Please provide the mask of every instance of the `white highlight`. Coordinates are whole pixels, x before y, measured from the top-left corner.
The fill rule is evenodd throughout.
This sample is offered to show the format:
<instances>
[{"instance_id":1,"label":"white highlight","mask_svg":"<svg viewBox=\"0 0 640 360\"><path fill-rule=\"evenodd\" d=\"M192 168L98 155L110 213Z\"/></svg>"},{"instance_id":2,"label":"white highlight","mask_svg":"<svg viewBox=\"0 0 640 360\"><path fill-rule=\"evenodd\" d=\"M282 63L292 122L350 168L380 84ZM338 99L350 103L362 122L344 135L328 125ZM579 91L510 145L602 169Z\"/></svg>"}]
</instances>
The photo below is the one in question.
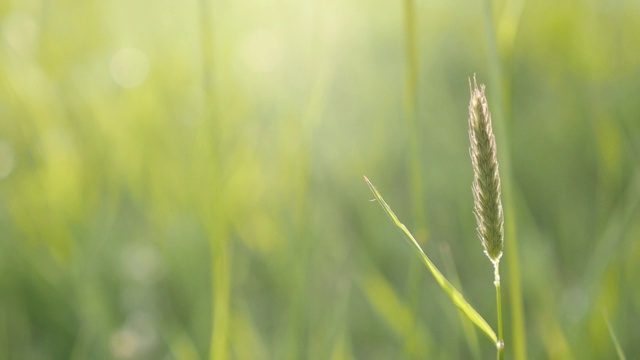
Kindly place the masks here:
<instances>
[{"instance_id":1,"label":"white highlight","mask_svg":"<svg viewBox=\"0 0 640 360\"><path fill-rule=\"evenodd\" d=\"M242 42L239 51L239 56L249 69L255 72L264 73L272 72L282 60L284 47L281 37L273 31L263 29L254 31L247 35Z\"/></svg>"},{"instance_id":2,"label":"white highlight","mask_svg":"<svg viewBox=\"0 0 640 360\"><path fill-rule=\"evenodd\" d=\"M112 57L110 65L110 72L112 77L117 84L124 88L134 88L140 85L146 80L149 70L149 61L147 55L139 49L133 48L124 48L117 51Z\"/></svg>"},{"instance_id":3,"label":"white highlight","mask_svg":"<svg viewBox=\"0 0 640 360\"><path fill-rule=\"evenodd\" d=\"M37 47L38 35L38 25L34 19L26 13L18 12L14 12L5 18L2 24L2 35L6 42L13 50L22 55L29 56L33 56Z\"/></svg>"}]
</instances>

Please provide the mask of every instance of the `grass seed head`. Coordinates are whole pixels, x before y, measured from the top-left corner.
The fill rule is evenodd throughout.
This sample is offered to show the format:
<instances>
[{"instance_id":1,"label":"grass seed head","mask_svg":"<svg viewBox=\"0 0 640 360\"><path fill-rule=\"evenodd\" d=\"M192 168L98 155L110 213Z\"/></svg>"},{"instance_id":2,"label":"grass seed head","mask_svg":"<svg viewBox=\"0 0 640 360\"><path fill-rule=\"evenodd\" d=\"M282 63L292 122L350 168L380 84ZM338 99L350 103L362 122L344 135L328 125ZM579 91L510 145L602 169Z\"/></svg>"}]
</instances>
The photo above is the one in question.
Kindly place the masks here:
<instances>
[{"instance_id":1,"label":"grass seed head","mask_svg":"<svg viewBox=\"0 0 640 360\"><path fill-rule=\"evenodd\" d=\"M504 220L501 199L501 190L495 138L492 128L491 116L487 102L484 85L478 85L474 76L470 83L471 96L469 108L469 128L470 148L474 177L472 188L474 197L474 210L478 226L477 230L486 254L494 264L498 263L503 253L504 231Z\"/></svg>"}]
</instances>

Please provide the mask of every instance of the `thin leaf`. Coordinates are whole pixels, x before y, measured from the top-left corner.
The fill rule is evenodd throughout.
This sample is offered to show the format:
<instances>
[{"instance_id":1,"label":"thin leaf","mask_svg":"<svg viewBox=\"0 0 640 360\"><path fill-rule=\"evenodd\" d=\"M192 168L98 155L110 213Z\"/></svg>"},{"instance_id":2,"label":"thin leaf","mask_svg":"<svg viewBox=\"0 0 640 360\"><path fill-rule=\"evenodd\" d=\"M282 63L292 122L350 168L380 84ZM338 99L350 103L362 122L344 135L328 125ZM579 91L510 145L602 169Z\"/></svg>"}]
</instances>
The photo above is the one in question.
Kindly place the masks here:
<instances>
[{"instance_id":1,"label":"thin leaf","mask_svg":"<svg viewBox=\"0 0 640 360\"><path fill-rule=\"evenodd\" d=\"M442 274L427 256L404 224L401 223L395 214L387 204L377 190L365 175L364 179L379 203L396 226L402 231L412 248L431 272L436 281L459 309L477 326L491 339L494 344L498 341L495 331L491 327L482 317L464 298Z\"/></svg>"},{"instance_id":2,"label":"thin leaf","mask_svg":"<svg viewBox=\"0 0 640 360\"><path fill-rule=\"evenodd\" d=\"M623 350L613 329L606 314L606 313L603 312L604 318L608 328L610 336L616 350L619 359L622 360L626 360L626 357Z\"/></svg>"}]
</instances>

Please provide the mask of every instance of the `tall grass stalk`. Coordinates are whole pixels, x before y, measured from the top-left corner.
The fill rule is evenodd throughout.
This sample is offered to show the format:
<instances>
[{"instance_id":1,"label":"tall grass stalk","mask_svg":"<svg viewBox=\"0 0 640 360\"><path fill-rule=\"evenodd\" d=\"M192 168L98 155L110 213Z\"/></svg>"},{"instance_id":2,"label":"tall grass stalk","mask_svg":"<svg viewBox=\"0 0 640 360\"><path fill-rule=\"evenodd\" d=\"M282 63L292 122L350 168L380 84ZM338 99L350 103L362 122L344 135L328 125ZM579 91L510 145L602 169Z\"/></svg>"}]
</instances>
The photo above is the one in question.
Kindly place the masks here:
<instances>
[{"instance_id":1,"label":"tall grass stalk","mask_svg":"<svg viewBox=\"0 0 640 360\"><path fill-rule=\"evenodd\" d=\"M517 215L515 209L513 192L511 182L510 156L507 127L507 117L510 112L510 103L508 95L509 81L503 72L503 62L501 58L510 58L513 37L509 43L503 44L502 51L499 50L494 21L492 0L483 0L484 16L484 31L487 44L489 71L492 87L495 121L495 129L496 137L500 139L501 149L500 158L502 178L502 190L505 204L504 208L507 218L505 225L506 236L509 240L509 255L507 259L507 267L510 281L509 292L511 315L511 330L513 354L515 360L526 360L526 341L525 320L523 303L517 232L516 223ZM520 12L514 11L515 16L519 16L524 5L522 1L521 7L516 7ZM516 24L519 22L519 18L510 20ZM514 25L513 33L515 34L518 25Z\"/></svg>"},{"instance_id":2,"label":"tall grass stalk","mask_svg":"<svg viewBox=\"0 0 640 360\"><path fill-rule=\"evenodd\" d=\"M424 191L424 181L421 158L422 150L420 134L422 134L418 125L418 100L419 58L416 27L418 21L416 17L415 0L403 0L406 71L405 76L404 114L410 149L408 156L411 192L415 200L412 207L414 223L418 230L417 238L420 243L426 242L427 236L426 215ZM409 300L409 305L413 313L417 314L420 301L420 285L422 278L419 262L414 261L409 264L407 283L407 289ZM404 354L405 358L414 358L419 355L415 352L417 339L416 334L415 315L406 331Z\"/></svg>"},{"instance_id":3,"label":"tall grass stalk","mask_svg":"<svg viewBox=\"0 0 640 360\"><path fill-rule=\"evenodd\" d=\"M405 29L406 80L405 85L404 108L407 132L409 135L409 143L410 149L409 154L410 176L411 188L413 197L418 200L413 202L413 213L416 224L419 228L418 240L426 240L426 210L424 204L424 179L422 169L421 154L423 153L421 144L423 143L420 134L422 133L418 125L418 94L419 60L417 45L417 35L416 26L417 20L415 14L414 0L404 0Z\"/></svg>"},{"instance_id":4,"label":"tall grass stalk","mask_svg":"<svg viewBox=\"0 0 640 360\"><path fill-rule=\"evenodd\" d=\"M212 323L209 356L213 360L225 360L229 358L228 339L230 320L231 286L231 265L232 257L224 217L221 213L223 198L220 192L221 186L222 168L220 128L218 117L220 113L217 108L216 103L214 75L213 22L212 15L211 0L200 0L200 32L203 102L203 116L209 139L208 149L209 161L207 174L210 182L207 192L209 196L202 196L206 203L202 205L201 219L205 224L209 239L211 255L211 283L213 309L212 314Z\"/></svg>"},{"instance_id":5,"label":"tall grass stalk","mask_svg":"<svg viewBox=\"0 0 640 360\"><path fill-rule=\"evenodd\" d=\"M496 343L498 359L503 359L504 347L502 320L502 306L499 264L503 254L504 240L504 217L501 196L501 187L495 137L493 133L491 118L483 84L479 87L474 76L470 87L471 97L469 107L469 127L470 151L474 175L473 190L475 214L478 225L477 230L486 254L494 266L494 283L496 291L496 298L498 329L498 339Z\"/></svg>"},{"instance_id":6,"label":"tall grass stalk","mask_svg":"<svg viewBox=\"0 0 640 360\"><path fill-rule=\"evenodd\" d=\"M484 85L478 86L475 77L470 82L469 127L470 151L474 176L473 185L474 208L478 226L477 230L485 253L494 266L494 284L496 291L496 300L498 331L498 336L494 331L475 309L465 300L461 294L442 274L426 255L414 237L386 203L378 191L365 176L365 180L379 203L393 222L403 233L414 251L420 258L445 292L459 309L491 339L496 347L498 360L504 359L504 342L502 320L502 304L499 265L503 253L504 241L504 217L501 196L501 189L496 142L492 127L491 115L489 111Z\"/></svg>"}]
</instances>

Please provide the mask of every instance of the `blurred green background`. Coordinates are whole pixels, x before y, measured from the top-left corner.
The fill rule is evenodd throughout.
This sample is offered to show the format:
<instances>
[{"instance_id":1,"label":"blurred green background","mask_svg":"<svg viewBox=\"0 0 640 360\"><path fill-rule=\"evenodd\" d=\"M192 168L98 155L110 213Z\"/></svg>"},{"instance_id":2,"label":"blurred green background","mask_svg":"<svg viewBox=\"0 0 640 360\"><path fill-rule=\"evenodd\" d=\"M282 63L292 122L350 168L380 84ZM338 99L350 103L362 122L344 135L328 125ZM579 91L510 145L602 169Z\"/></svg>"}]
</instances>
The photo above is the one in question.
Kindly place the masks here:
<instances>
[{"instance_id":1,"label":"blurred green background","mask_svg":"<svg viewBox=\"0 0 640 360\"><path fill-rule=\"evenodd\" d=\"M475 232L467 135L468 78L474 74L486 85L497 131L508 226L503 267L506 358L557 359L614 359L617 355L607 321L629 359L639 358L640 275L640 166L640 2L628 0L539 1L507 0L493 2L450 0L393 1L339 0L315 1L141 1L6 0L0 4L0 359L493 359L494 346L462 318L373 199L361 176L367 174L406 225L418 236L427 253L495 329L493 274Z\"/></svg>"}]
</instances>

